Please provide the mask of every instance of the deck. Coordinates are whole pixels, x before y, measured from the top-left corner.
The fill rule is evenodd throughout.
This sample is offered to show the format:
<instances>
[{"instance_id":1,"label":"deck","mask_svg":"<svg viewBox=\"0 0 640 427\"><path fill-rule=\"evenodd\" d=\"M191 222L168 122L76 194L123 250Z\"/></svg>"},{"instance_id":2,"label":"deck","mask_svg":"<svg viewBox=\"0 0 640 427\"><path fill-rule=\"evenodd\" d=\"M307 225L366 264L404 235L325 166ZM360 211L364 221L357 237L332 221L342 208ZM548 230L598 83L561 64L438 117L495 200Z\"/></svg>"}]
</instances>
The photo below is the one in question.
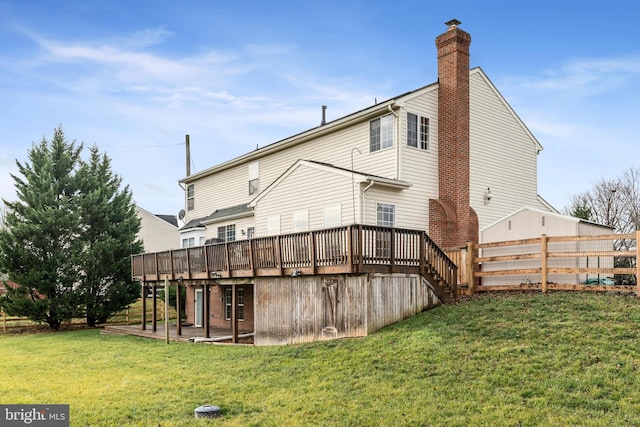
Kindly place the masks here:
<instances>
[{"instance_id":1,"label":"deck","mask_svg":"<svg viewBox=\"0 0 640 427\"><path fill-rule=\"evenodd\" d=\"M155 253L132 255L132 279L147 283L168 280L185 280L337 274L366 273L399 273L420 274L432 284L436 293L445 301L455 296L457 284L457 267L449 258L429 237L425 231L362 225L352 225L329 229L227 242Z\"/></svg>"}]
</instances>

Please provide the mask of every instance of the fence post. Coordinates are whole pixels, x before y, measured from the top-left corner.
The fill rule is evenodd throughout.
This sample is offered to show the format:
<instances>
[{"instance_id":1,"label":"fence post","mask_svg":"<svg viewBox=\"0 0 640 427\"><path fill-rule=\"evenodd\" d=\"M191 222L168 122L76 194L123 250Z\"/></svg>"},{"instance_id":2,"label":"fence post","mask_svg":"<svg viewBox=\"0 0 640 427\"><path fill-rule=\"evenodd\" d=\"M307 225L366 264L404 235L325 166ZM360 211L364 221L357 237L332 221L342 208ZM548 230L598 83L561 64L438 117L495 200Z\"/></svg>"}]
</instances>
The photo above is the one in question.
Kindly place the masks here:
<instances>
[{"instance_id":1,"label":"fence post","mask_svg":"<svg viewBox=\"0 0 640 427\"><path fill-rule=\"evenodd\" d=\"M468 294L473 295L475 291L474 268L474 256L475 258L474 250L474 246L473 242L467 242L466 251L467 249L466 260L466 266L465 264L466 271L466 275Z\"/></svg>"},{"instance_id":2,"label":"fence post","mask_svg":"<svg viewBox=\"0 0 640 427\"><path fill-rule=\"evenodd\" d=\"M640 230L636 230L636 297L640 297Z\"/></svg>"},{"instance_id":3,"label":"fence post","mask_svg":"<svg viewBox=\"0 0 640 427\"><path fill-rule=\"evenodd\" d=\"M6 312L3 311L5 310L0 310L2 312L3 324L2 331L5 332L6 332L7 328L7 317Z\"/></svg>"},{"instance_id":4,"label":"fence post","mask_svg":"<svg viewBox=\"0 0 640 427\"><path fill-rule=\"evenodd\" d=\"M546 234L542 234L541 239L541 282L542 292L545 293L548 291L548 257L548 240Z\"/></svg>"}]
</instances>

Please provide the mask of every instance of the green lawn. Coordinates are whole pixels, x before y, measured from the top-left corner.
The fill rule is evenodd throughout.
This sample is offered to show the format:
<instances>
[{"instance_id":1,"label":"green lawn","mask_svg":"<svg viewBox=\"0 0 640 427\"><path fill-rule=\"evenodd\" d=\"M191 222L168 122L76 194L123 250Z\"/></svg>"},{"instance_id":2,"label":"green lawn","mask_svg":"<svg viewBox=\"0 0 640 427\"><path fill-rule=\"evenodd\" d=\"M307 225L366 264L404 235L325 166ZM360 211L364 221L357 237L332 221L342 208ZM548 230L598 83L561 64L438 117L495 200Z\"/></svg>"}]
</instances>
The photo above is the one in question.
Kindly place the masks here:
<instances>
[{"instance_id":1,"label":"green lawn","mask_svg":"<svg viewBox=\"0 0 640 427\"><path fill-rule=\"evenodd\" d=\"M140 338L103 335L97 330L0 336L0 403L69 403L72 426L101 425L179 426L188 425L333 425L376 426L380 425L495 426L505 425L584 426L640 425L640 300L628 296L573 293L488 295L434 309L365 338L278 347L260 347L170 343ZM221 406L222 417L215 420L194 420L194 409L203 403Z\"/></svg>"}]
</instances>

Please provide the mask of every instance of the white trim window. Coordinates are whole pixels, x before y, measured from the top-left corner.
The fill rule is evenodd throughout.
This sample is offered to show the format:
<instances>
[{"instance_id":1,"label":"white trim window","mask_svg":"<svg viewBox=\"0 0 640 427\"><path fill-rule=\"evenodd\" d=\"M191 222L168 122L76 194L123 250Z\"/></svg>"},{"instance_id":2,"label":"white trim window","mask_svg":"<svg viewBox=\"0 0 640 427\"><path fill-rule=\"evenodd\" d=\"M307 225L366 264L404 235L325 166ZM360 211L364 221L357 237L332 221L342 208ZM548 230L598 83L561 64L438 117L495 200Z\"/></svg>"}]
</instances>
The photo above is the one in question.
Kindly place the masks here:
<instances>
[{"instance_id":1,"label":"white trim window","mask_svg":"<svg viewBox=\"0 0 640 427\"><path fill-rule=\"evenodd\" d=\"M257 194L259 191L259 162L255 161L248 165L248 189L249 195Z\"/></svg>"},{"instance_id":2,"label":"white trim window","mask_svg":"<svg viewBox=\"0 0 640 427\"><path fill-rule=\"evenodd\" d=\"M231 225L221 226L217 227L218 239L219 239L226 242L231 241L235 241L235 228L236 230L235 224L229 224Z\"/></svg>"},{"instance_id":3,"label":"white trim window","mask_svg":"<svg viewBox=\"0 0 640 427\"><path fill-rule=\"evenodd\" d=\"M419 148L423 150L429 150L429 118L416 115L412 113L407 113L407 145L411 147Z\"/></svg>"},{"instance_id":4,"label":"white trim window","mask_svg":"<svg viewBox=\"0 0 640 427\"><path fill-rule=\"evenodd\" d=\"M395 205L382 203L377 203L377 207L376 211L377 217L377 225L387 227L395 227Z\"/></svg>"},{"instance_id":5,"label":"white trim window","mask_svg":"<svg viewBox=\"0 0 640 427\"><path fill-rule=\"evenodd\" d=\"M393 146L393 126L394 120L392 114L388 114L377 119L370 121L370 152L373 152L388 148Z\"/></svg>"},{"instance_id":6,"label":"white trim window","mask_svg":"<svg viewBox=\"0 0 640 427\"><path fill-rule=\"evenodd\" d=\"M189 237L187 238L183 238L181 247L184 248L194 247L195 245L195 237Z\"/></svg>"},{"instance_id":7,"label":"white trim window","mask_svg":"<svg viewBox=\"0 0 640 427\"><path fill-rule=\"evenodd\" d=\"M309 227L309 220L308 209L303 209L305 210L301 210L293 212L293 219L292 224L293 232L301 232L308 231Z\"/></svg>"},{"instance_id":8,"label":"white trim window","mask_svg":"<svg viewBox=\"0 0 640 427\"><path fill-rule=\"evenodd\" d=\"M339 227L342 225L341 216L341 203L336 203L338 204L331 205L324 208L324 228L328 228Z\"/></svg>"},{"instance_id":9,"label":"white trim window","mask_svg":"<svg viewBox=\"0 0 640 427\"><path fill-rule=\"evenodd\" d=\"M188 186L187 184L186 197L186 205L187 211L195 210L194 209L195 205L194 201L194 197L195 193L194 184L189 184Z\"/></svg>"},{"instance_id":10,"label":"white trim window","mask_svg":"<svg viewBox=\"0 0 640 427\"><path fill-rule=\"evenodd\" d=\"M267 220L267 235L279 235L280 233L280 216L278 213L277 215L273 215L268 217Z\"/></svg>"}]
</instances>

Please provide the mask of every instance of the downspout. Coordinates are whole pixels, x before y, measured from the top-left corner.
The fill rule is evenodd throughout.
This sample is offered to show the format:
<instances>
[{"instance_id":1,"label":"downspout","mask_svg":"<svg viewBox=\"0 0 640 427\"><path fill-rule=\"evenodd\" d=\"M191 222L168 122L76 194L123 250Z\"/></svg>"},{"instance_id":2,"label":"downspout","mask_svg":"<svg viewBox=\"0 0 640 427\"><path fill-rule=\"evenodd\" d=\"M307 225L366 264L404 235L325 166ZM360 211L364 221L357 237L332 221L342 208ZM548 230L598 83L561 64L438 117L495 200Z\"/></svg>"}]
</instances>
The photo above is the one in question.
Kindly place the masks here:
<instances>
[{"instance_id":1,"label":"downspout","mask_svg":"<svg viewBox=\"0 0 640 427\"><path fill-rule=\"evenodd\" d=\"M360 224L367 224L365 223L366 217L365 213L366 211L366 205L365 192L369 189L374 185L374 181L372 179L369 184L363 190L361 194L361 210L360 214L361 220Z\"/></svg>"},{"instance_id":2,"label":"downspout","mask_svg":"<svg viewBox=\"0 0 640 427\"><path fill-rule=\"evenodd\" d=\"M399 141L400 133L400 129L399 116L393 109L391 104L389 104L388 109L394 117L394 141L396 141L395 148L395 179L399 179L399 173L400 167L399 163L400 155L400 139Z\"/></svg>"}]
</instances>

